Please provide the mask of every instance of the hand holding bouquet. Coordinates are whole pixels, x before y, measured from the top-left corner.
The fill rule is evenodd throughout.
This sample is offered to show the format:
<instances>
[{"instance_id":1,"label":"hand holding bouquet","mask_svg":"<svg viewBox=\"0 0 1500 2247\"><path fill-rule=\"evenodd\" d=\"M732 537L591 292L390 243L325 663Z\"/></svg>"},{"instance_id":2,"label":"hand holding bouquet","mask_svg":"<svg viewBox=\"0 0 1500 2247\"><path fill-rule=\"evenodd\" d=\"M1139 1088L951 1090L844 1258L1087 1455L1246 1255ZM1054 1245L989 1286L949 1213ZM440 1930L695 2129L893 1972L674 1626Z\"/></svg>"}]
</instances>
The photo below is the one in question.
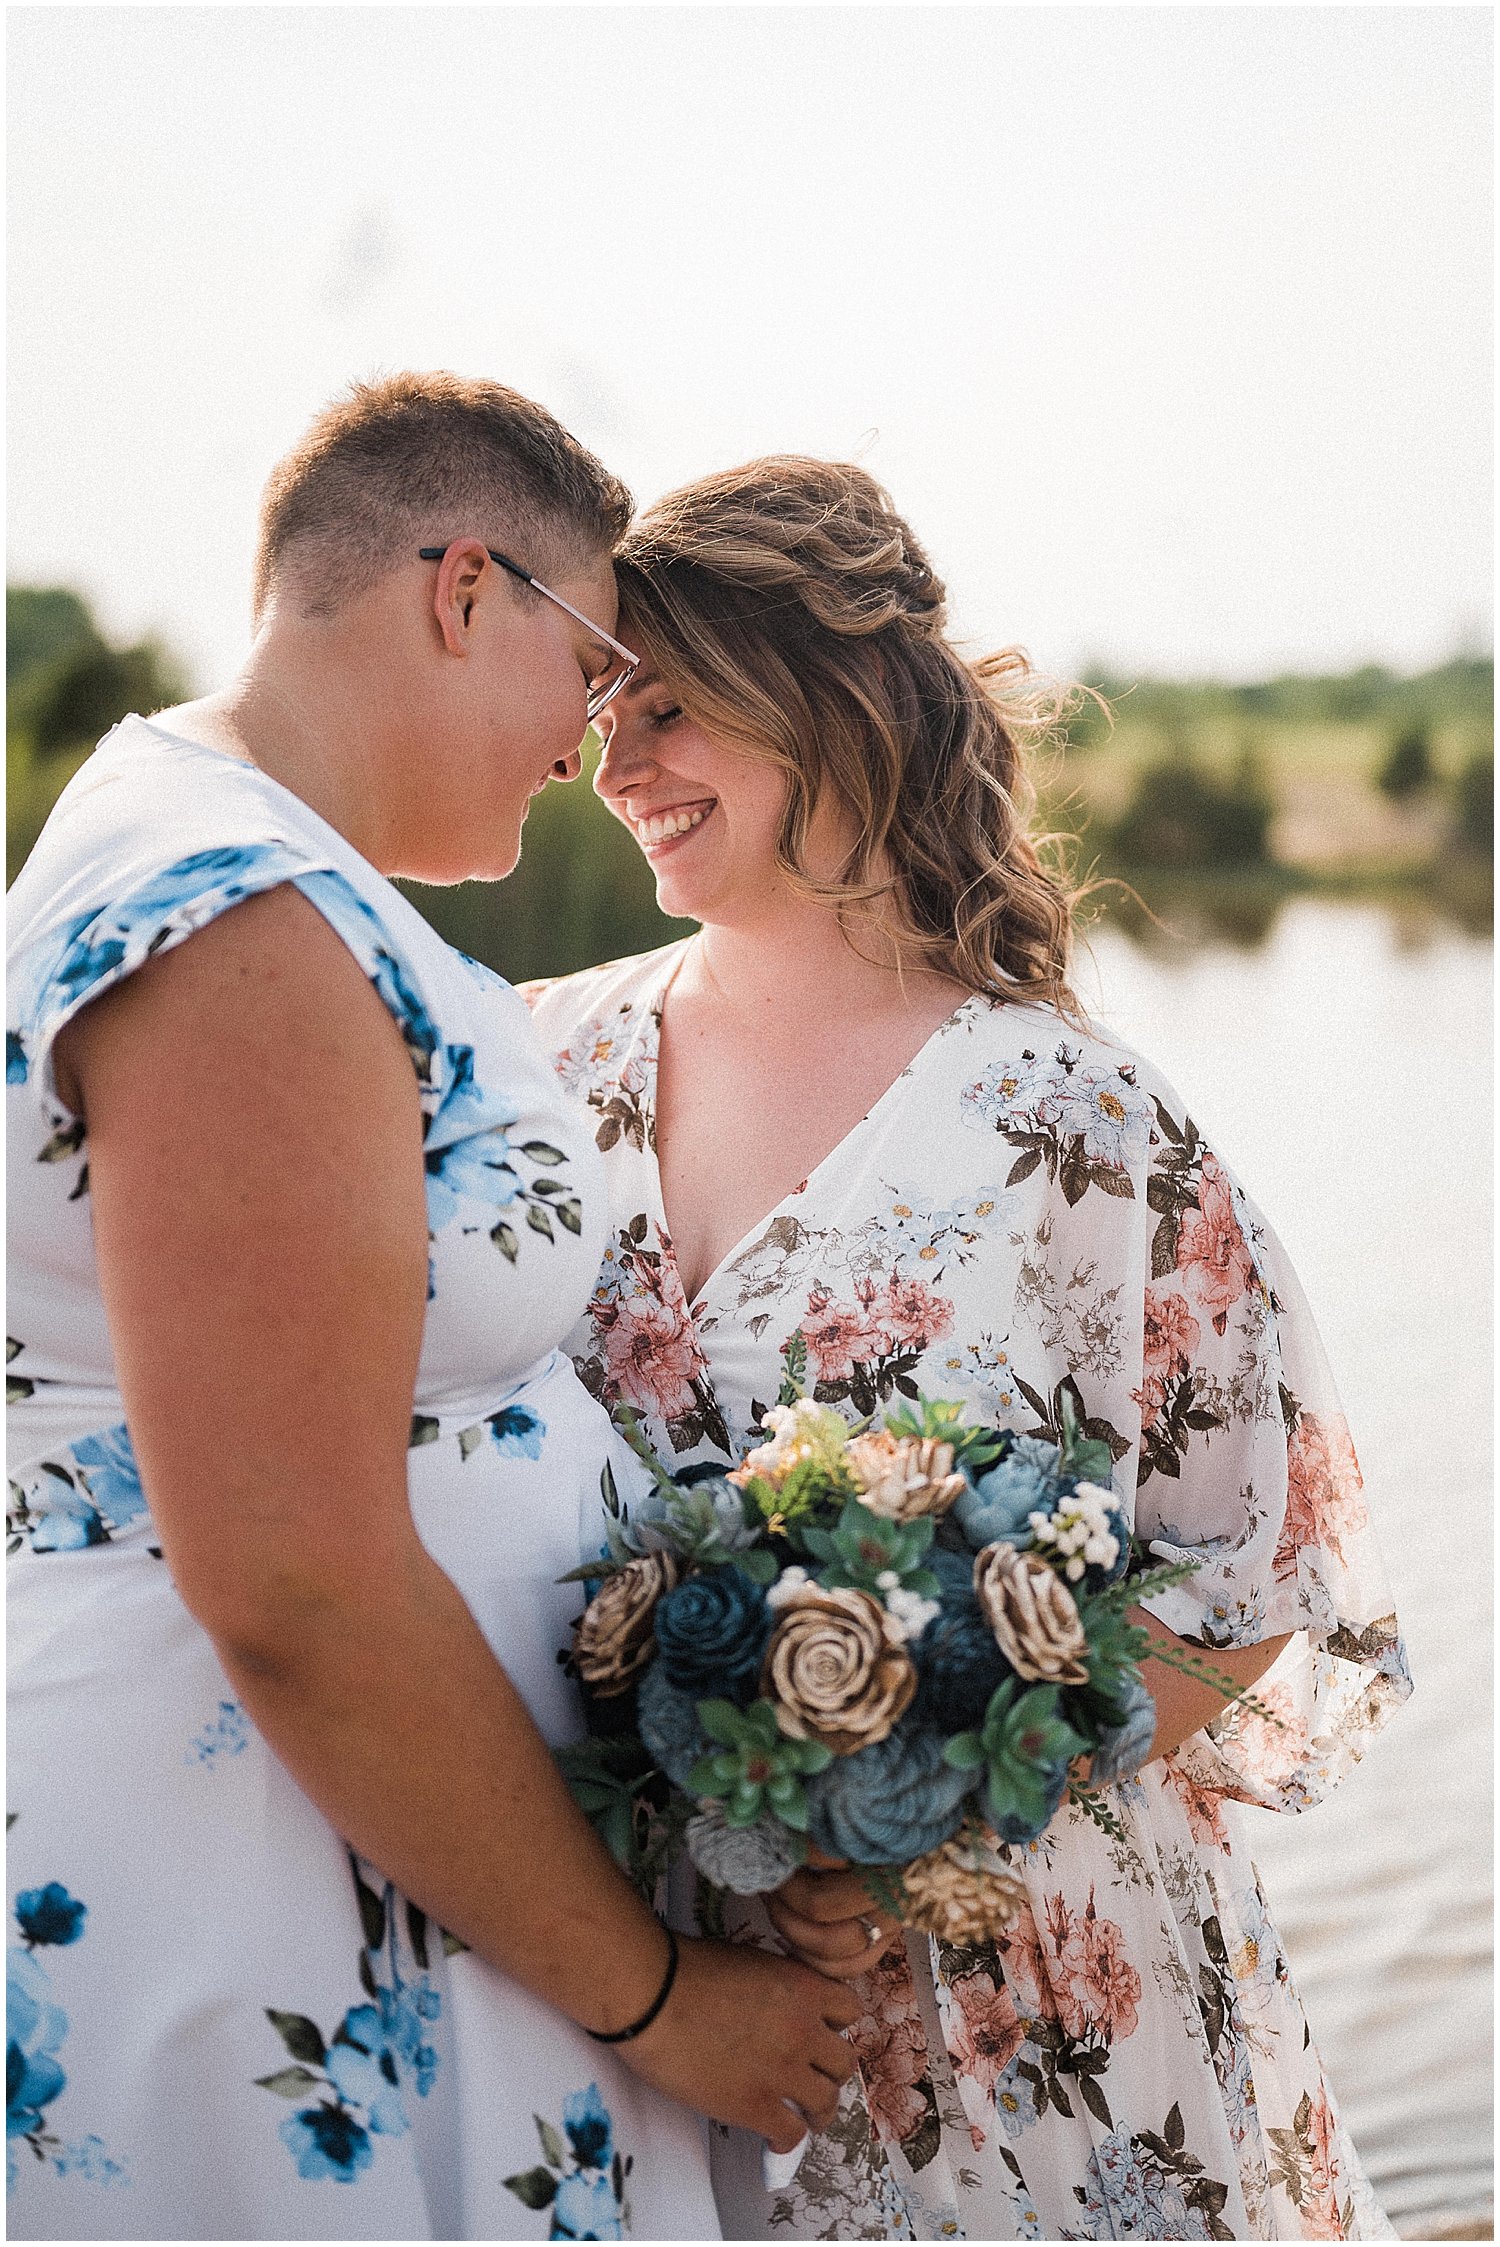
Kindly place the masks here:
<instances>
[{"instance_id":1,"label":"hand holding bouquet","mask_svg":"<svg viewBox=\"0 0 1500 2247\"><path fill-rule=\"evenodd\" d=\"M603 1735L561 1755L575 1792L629 1872L648 1884L682 1844L711 1885L745 1895L777 1889L808 1856L808 1846L869 1871L897 1917L951 1940L977 1940L1006 1926L1022 1901L1005 1849L1038 1836L1058 1810L1078 1758L1089 1757L1094 1784L1128 1776L1150 1752L1156 1713L1138 1664L1152 1642L1126 1615L1135 1600L1191 1572L1184 1564L1127 1574L1133 1549L1108 1446L1084 1434L1064 1390L1058 1442L964 1422L962 1406L921 1398L858 1426L802 1393L805 1352L794 1334L780 1402L763 1417L763 1440L731 1471L697 1467L673 1479L630 1431L655 1475L656 1491L627 1515L607 1482L608 1554L575 1574L601 1583L574 1631L573 1660ZM1112 1827L1111 1812L1074 1782L1073 1797ZM1180 1666L1212 1675L1186 1647Z\"/></svg>"}]
</instances>

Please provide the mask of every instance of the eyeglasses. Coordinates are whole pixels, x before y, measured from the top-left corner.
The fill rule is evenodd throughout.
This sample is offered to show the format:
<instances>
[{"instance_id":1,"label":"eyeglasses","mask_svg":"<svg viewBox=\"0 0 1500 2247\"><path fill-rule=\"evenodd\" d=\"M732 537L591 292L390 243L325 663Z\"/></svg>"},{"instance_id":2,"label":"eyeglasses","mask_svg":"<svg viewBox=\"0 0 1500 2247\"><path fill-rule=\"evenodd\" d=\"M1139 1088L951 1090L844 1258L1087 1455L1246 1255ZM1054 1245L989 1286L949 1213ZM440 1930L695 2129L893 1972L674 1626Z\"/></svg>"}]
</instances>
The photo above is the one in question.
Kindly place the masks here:
<instances>
[{"instance_id":1,"label":"eyeglasses","mask_svg":"<svg viewBox=\"0 0 1500 2247\"><path fill-rule=\"evenodd\" d=\"M530 571L503 553L486 548L486 553L493 562L563 610L612 651L613 660L608 670L588 683L585 715L591 723L615 697L639 669L643 660L535 577ZM423 547L418 554L425 561L441 561L449 549L445 547Z\"/></svg>"}]
</instances>

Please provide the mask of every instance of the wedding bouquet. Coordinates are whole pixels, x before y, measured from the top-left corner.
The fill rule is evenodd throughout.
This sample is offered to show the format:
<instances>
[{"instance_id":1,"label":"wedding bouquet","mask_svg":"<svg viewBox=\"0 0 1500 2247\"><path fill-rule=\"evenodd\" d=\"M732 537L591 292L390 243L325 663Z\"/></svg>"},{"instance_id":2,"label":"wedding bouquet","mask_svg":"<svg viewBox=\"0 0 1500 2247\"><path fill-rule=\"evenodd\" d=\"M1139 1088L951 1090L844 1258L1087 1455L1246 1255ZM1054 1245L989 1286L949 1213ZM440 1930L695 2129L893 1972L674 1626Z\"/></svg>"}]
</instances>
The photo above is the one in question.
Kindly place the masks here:
<instances>
[{"instance_id":1,"label":"wedding bouquet","mask_svg":"<svg viewBox=\"0 0 1500 2247\"><path fill-rule=\"evenodd\" d=\"M961 1404L920 1398L857 1425L803 1393L806 1350L799 1332L786 1344L787 1377L757 1444L732 1471L702 1466L669 1476L627 1413L625 1431L653 1473L655 1490L627 1513L606 1470L608 1552L573 1575L596 1589L573 1633L572 1662L589 1698L594 1737L559 1758L577 1797L627 1870L648 1887L682 1846L712 1888L747 1894L775 1889L817 1848L871 1872L873 1890L904 1922L958 1942L996 1935L1014 1918L1024 1891L1007 1866L1007 1848L1041 1834L1068 1791L1114 1832L1118 1821L1090 1789L1132 1773L1150 1752L1156 1713L1138 1664L1153 1641L1126 1617L1130 1604L1190 1572L1191 1563L1143 1569L1112 1483L1110 1447L1084 1433L1066 1388L1059 1394L1058 1440L965 1423ZM1177 1665L1234 1690L1185 1648ZM1072 1777L1080 1757L1090 1758L1089 1787Z\"/></svg>"}]
</instances>

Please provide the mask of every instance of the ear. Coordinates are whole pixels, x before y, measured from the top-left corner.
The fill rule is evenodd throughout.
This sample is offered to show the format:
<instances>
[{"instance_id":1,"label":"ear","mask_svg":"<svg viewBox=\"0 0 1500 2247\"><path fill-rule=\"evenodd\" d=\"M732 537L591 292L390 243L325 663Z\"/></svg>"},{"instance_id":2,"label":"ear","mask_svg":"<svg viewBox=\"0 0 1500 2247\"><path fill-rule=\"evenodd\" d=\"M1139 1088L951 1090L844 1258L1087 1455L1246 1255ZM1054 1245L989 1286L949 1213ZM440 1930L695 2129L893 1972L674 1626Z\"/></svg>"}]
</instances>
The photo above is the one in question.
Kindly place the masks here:
<instances>
[{"instance_id":1,"label":"ear","mask_svg":"<svg viewBox=\"0 0 1500 2247\"><path fill-rule=\"evenodd\" d=\"M473 646L472 617L485 578L494 571L486 549L478 540L459 540L450 545L437 569L432 609L448 653L465 658Z\"/></svg>"}]
</instances>

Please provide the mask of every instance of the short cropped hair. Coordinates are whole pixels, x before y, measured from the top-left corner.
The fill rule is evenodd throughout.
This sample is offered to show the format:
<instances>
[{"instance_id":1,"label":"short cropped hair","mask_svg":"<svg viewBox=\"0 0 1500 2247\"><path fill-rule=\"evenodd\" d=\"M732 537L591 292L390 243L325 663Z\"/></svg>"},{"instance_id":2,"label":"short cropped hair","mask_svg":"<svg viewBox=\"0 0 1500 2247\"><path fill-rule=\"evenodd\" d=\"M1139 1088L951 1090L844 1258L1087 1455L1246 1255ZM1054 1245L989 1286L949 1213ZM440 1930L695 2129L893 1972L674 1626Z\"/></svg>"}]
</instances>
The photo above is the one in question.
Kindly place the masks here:
<instances>
[{"instance_id":1,"label":"short cropped hair","mask_svg":"<svg viewBox=\"0 0 1500 2247\"><path fill-rule=\"evenodd\" d=\"M612 552L631 520L630 492L543 407L496 382L444 373L405 373L355 383L323 410L297 445L273 469L263 496L254 576L253 615L258 619L268 597L288 575L296 580L296 603L305 614L327 617L421 547L468 535L509 551L538 571Z\"/></svg>"}]
</instances>

